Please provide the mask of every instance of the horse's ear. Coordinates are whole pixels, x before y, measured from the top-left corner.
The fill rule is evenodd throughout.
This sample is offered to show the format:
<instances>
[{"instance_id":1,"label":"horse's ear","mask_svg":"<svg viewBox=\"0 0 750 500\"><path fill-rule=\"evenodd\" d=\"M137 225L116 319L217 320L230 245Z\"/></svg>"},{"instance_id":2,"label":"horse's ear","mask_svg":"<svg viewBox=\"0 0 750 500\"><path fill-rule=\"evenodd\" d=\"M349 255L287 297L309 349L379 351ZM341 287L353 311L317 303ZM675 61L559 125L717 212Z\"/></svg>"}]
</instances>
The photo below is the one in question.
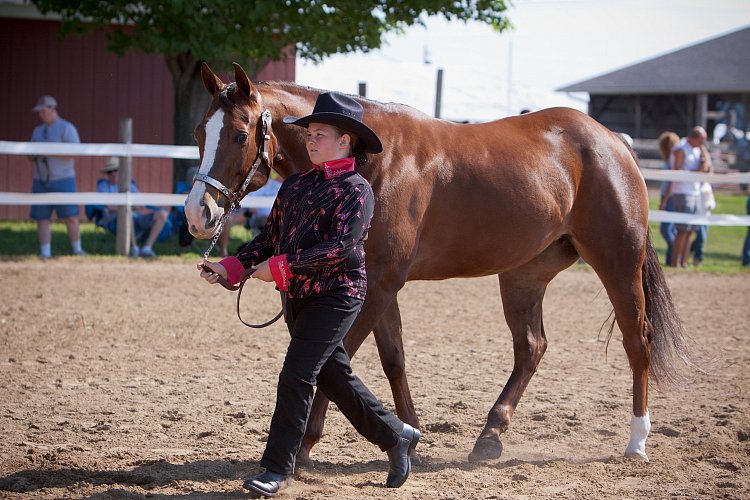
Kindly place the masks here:
<instances>
[{"instance_id":1,"label":"horse's ear","mask_svg":"<svg viewBox=\"0 0 750 500\"><path fill-rule=\"evenodd\" d=\"M206 62L202 62L201 73L203 82L205 87L211 95L216 95L225 85L223 81L212 71Z\"/></svg>"},{"instance_id":2,"label":"horse's ear","mask_svg":"<svg viewBox=\"0 0 750 500\"><path fill-rule=\"evenodd\" d=\"M237 87L244 95L250 99L256 99L257 94L257 90L250 80L243 68L237 63L233 63L234 68L235 72L235 80Z\"/></svg>"}]
</instances>

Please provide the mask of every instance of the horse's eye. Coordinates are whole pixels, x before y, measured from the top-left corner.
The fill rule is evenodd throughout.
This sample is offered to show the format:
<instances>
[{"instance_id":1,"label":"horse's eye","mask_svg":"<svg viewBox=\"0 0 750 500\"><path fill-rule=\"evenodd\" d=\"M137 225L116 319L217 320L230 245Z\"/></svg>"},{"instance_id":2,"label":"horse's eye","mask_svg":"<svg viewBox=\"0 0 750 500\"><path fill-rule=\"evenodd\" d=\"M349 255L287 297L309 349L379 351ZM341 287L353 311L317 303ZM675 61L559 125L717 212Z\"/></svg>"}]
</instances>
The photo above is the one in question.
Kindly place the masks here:
<instances>
[{"instance_id":1,"label":"horse's eye","mask_svg":"<svg viewBox=\"0 0 750 500\"><path fill-rule=\"evenodd\" d=\"M246 142L247 138L248 137L246 133L240 133L236 135L235 140L236 143L240 143L241 144Z\"/></svg>"}]
</instances>

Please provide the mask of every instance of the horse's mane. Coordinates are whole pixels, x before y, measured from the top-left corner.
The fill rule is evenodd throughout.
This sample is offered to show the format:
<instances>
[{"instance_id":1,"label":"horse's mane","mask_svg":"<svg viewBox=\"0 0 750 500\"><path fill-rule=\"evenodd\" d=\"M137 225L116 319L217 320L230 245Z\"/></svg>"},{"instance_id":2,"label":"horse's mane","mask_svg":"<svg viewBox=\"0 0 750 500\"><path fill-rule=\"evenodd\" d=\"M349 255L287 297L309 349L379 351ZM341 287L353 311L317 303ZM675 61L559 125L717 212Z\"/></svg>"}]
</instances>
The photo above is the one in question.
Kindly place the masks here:
<instances>
[{"instance_id":1,"label":"horse's mane","mask_svg":"<svg viewBox=\"0 0 750 500\"><path fill-rule=\"evenodd\" d=\"M419 119L430 118L430 116L408 105L400 103L378 101L354 94L345 94L359 101L366 109L373 108L377 112L388 114L409 115ZM254 84L258 86L276 89L296 95L301 93L308 94L312 97L328 91L328 90L303 85L287 81L262 81Z\"/></svg>"}]
</instances>

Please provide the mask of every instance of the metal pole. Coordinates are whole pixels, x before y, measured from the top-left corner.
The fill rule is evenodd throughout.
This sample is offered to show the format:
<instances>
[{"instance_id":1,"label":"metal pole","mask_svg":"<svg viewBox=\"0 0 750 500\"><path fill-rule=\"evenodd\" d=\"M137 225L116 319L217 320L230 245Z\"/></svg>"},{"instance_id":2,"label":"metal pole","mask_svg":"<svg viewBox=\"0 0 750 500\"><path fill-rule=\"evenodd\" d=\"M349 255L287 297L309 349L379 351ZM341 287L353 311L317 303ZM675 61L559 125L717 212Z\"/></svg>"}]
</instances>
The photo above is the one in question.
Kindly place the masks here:
<instances>
[{"instance_id":1,"label":"metal pole","mask_svg":"<svg viewBox=\"0 0 750 500\"><path fill-rule=\"evenodd\" d=\"M707 125L708 95L705 93L701 93L696 96L696 112L695 125L701 126L705 129Z\"/></svg>"},{"instance_id":2,"label":"metal pole","mask_svg":"<svg viewBox=\"0 0 750 500\"><path fill-rule=\"evenodd\" d=\"M362 97L366 97L367 94L366 89L367 91L367 86L366 82L359 82L358 85L358 95Z\"/></svg>"},{"instance_id":3,"label":"metal pole","mask_svg":"<svg viewBox=\"0 0 750 500\"><path fill-rule=\"evenodd\" d=\"M513 41L511 37L509 40L508 67L507 82L507 113L509 117L511 114L512 90L513 85L512 84L513 57Z\"/></svg>"},{"instance_id":4,"label":"metal pole","mask_svg":"<svg viewBox=\"0 0 750 500\"><path fill-rule=\"evenodd\" d=\"M435 118L440 118L441 116L442 87L443 85L443 69L438 67L437 74L436 92L435 109Z\"/></svg>"},{"instance_id":5,"label":"metal pole","mask_svg":"<svg viewBox=\"0 0 750 500\"><path fill-rule=\"evenodd\" d=\"M116 246L117 254L126 256L129 255L129 251L131 244L130 240L132 232L132 208L129 203L118 207ZM119 171L118 192L123 193L130 192L131 180L132 157L130 155L119 158ZM132 118L125 118L120 120L119 125L119 138L121 143L128 144L132 144Z\"/></svg>"},{"instance_id":6,"label":"metal pole","mask_svg":"<svg viewBox=\"0 0 750 500\"><path fill-rule=\"evenodd\" d=\"M642 138L642 132L641 128L642 122L642 104L640 95L636 95L635 98L634 134L634 138Z\"/></svg>"}]
</instances>

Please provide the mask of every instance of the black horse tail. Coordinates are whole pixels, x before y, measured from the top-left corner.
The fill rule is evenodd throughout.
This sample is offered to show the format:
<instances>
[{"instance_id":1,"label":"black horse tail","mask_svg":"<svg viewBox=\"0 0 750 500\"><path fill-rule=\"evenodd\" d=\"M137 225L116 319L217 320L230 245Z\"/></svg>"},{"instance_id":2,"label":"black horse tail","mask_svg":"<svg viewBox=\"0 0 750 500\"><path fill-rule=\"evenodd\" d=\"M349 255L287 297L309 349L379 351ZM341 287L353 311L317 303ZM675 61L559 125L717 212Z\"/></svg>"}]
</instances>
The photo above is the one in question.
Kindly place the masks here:
<instances>
[{"instance_id":1,"label":"black horse tail","mask_svg":"<svg viewBox=\"0 0 750 500\"><path fill-rule=\"evenodd\" d=\"M678 315L662 269L649 233L646 244L646 256L642 269L642 285L644 290L646 319L645 323L646 333L651 342L651 353L650 374L657 385L662 388L673 384L687 381L685 368L704 372L695 363L688 344L690 340Z\"/></svg>"}]
</instances>

